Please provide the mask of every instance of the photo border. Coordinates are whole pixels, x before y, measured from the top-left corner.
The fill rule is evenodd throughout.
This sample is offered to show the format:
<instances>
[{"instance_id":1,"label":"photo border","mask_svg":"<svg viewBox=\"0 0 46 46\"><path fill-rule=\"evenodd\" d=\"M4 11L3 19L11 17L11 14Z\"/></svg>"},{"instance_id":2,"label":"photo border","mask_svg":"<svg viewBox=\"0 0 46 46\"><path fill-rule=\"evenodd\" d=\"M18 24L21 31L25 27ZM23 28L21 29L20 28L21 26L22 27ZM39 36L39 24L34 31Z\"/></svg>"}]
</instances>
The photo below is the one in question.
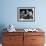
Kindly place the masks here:
<instances>
[{"instance_id":1,"label":"photo border","mask_svg":"<svg viewBox=\"0 0 46 46\"><path fill-rule=\"evenodd\" d=\"M35 7L18 7L17 10L17 21L24 22L34 22L35 20ZM22 19L24 20L20 19L20 9L33 9L33 19Z\"/></svg>"}]
</instances>

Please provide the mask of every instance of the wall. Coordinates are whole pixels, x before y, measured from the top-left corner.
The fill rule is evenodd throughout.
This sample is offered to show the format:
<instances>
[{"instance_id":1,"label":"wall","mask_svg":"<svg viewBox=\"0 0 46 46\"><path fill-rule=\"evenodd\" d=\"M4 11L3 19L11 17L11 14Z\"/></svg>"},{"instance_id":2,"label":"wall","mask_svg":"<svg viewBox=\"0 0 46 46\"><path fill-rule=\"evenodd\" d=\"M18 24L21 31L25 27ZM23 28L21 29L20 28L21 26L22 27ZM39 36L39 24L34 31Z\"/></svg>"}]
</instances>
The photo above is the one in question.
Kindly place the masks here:
<instances>
[{"instance_id":1,"label":"wall","mask_svg":"<svg viewBox=\"0 0 46 46\"><path fill-rule=\"evenodd\" d=\"M23 28L21 29L25 28L29 28L30 26L30 28L33 27L34 28L39 27L46 28L46 20L45 22L46 18L46 7L45 3L46 5L46 0L19 0L21 1L15 0L0 0L1 7L0 11L1 9L0 20L0 25L6 26L10 24L12 24L17 28ZM17 7L35 7L35 22L18 22L17 19Z\"/></svg>"}]
</instances>

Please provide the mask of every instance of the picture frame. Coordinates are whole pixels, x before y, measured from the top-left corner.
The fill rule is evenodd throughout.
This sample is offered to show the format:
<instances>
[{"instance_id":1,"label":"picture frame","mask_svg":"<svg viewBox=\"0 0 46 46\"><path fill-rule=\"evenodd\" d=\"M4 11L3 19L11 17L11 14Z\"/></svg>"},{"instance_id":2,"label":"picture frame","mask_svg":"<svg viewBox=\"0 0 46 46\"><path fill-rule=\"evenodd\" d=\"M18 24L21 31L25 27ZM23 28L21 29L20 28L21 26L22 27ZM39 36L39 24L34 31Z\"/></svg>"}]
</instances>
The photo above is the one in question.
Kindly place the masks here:
<instances>
[{"instance_id":1,"label":"picture frame","mask_svg":"<svg viewBox=\"0 0 46 46\"><path fill-rule=\"evenodd\" d=\"M34 22L35 20L35 7L18 7L17 10L17 21L26 22Z\"/></svg>"}]
</instances>

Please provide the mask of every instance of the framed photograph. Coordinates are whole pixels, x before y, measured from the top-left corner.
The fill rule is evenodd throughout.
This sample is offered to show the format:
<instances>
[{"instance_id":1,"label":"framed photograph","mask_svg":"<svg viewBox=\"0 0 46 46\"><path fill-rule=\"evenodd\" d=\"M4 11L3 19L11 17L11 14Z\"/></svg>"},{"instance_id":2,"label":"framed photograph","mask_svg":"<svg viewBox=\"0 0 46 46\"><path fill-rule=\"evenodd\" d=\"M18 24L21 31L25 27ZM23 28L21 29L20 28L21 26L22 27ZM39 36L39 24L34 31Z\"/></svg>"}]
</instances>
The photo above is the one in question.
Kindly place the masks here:
<instances>
[{"instance_id":1,"label":"framed photograph","mask_svg":"<svg viewBox=\"0 0 46 46\"><path fill-rule=\"evenodd\" d=\"M31 22L35 21L35 7L18 7L17 10L17 21L27 22Z\"/></svg>"}]
</instances>

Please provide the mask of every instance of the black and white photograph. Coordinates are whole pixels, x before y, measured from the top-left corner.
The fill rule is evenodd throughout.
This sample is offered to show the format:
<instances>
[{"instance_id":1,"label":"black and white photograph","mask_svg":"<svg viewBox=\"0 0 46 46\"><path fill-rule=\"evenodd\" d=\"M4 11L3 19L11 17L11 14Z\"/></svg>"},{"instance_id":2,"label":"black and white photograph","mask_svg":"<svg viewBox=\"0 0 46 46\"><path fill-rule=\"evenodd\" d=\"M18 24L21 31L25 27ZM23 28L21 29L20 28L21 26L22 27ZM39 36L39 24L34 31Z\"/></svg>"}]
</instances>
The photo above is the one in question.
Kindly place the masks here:
<instances>
[{"instance_id":1,"label":"black and white photograph","mask_svg":"<svg viewBox=\"0 0 46 46\"><path fill-rule=\"evenodd\" d=\"M17 20L20 21L26 21L24 22L28 21L26 22L30 21L34 21L35 19L35 8L33 7L18 7L17 12Z\"/></svg>"}]
</instances>

